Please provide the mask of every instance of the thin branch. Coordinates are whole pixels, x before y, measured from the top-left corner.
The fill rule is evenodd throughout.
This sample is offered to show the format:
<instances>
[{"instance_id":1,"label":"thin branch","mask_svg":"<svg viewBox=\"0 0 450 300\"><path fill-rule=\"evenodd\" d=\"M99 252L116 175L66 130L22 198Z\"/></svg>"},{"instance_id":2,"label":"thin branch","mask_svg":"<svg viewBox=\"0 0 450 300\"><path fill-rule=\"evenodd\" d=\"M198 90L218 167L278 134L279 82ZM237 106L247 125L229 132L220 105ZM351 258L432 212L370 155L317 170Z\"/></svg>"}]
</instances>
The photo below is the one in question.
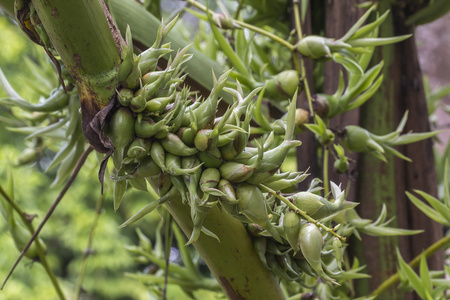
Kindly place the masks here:
<instances>
[{"instance_id":1,"label":"thin branch","mask_svg":"<svg viewBox=\"0 0 450 300\"><path fill-rule=\"evenodd\" d=\"M42 221L30 239L30 240L23 250L8 274L0 289L2 290L10 277L21 260L33 242L36 239L43 227L51 216L55 209L62 199L65 194L72 184L81 168L86 160L88 156L94 149L90 146L85 151L78 161L76 165L72 174L54 202L50 208Z\"/></svg>"},{"instance_id":2,"label":"thin branch","mask_svg":"<svg viewBox=\"0 0 450 300\"><path fill-rule=\"evenodd\" d=\"M101 212L104 198L102 194L98 200L96 205L95 216L93 221L91 227L89 235L88 242L87 246L84 252L82 266L78 277L74 295L75 300L79 299L80 294L85 273L87 265L87 260L90 254L92 254L92 246L95 232Z\"/></svg>"}]
</instances>

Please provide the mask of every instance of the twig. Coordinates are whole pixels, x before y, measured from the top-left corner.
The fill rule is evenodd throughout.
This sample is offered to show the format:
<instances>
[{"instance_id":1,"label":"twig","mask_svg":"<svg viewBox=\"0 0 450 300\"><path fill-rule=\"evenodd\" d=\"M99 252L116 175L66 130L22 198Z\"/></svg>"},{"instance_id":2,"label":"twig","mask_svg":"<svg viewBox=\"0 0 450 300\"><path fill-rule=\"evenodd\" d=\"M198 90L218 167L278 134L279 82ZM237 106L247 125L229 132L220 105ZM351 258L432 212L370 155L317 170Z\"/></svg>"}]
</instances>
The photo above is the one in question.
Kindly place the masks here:
<instances>
[{"instance_id":1,"label":"twig","mask_svg":"<svg viewBox=\"0 0 450 300\"><path fill-rule=\"evenodd\" d=\"M89 154L94 150L90 145L89 148L85 150L83 154L79 159L76 165L72 174L54 202L50 208L42 221L36 230L33 234L28 243L22 251L19 257L14 264L2 285L0 290L2 290L15 269L35 239L36 239L43 227L51 216L57 206L75 179L79 171L80 170Z\"/></svg>"},{"instance_id":2,"label":"twig","mask_svg":"<svg viewBox=\"0 0 450 300\"><path fill-rule=\"evenodd\" d=\"M77 282L75 289L74 298L75 300L79 299L80 294L85 273L87 265L87 260L89 256L92 252L92 247L95 231L96 227L97 229L98 220L100 216L104 198L102 194L98 200L96 205L95 216L90 230L87 247L86 248L84 252L82 266L78 277Z\"/></svg>"}]
</instances>

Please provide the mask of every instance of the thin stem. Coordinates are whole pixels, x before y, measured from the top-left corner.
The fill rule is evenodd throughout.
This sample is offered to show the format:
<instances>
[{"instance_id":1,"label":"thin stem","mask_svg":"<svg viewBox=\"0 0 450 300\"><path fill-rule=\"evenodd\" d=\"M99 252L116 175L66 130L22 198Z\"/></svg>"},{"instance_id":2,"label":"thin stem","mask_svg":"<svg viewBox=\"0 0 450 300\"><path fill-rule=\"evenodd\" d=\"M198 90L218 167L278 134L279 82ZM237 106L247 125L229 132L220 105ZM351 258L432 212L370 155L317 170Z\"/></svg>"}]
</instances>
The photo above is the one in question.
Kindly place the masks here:
<instances>
[{"instance_id":1,"label":"thin stem","mask_svg":"<svg viewBox=\"0 0 450 300\"><path fill-rule=\"evenodd\" d=\"M50 267L47 260L45 255L45 251L42 245L38 239L36 239L35 243L37 251L38 251L39 259L44 268L48 275L54 287L56 292L61 299L66 299L66 298L62 290L56 277ZM35 231L30 219L27 218L27 214L22 211L20 207L15 204L12 200L6 193L0 185L0 193L5 199L19 215L29 231L33 235ZM4 285L3 283L2 290L5 283L6 283L6 279Z\"/></svg>"},{"instance_id":2,"label":"thin stem","mask_svg":"<svg viewBox=\"0 0 450 300\"><path fill-rule=\"evenodd\" d=\"M246 28L255 32L259 33L268 37L272 40L282 45L287 48L291 51L295 51L295 46L281 38L265 30L244 22L242 21L237 20L233 19L232 22L237 25L241 27ZM208 8L194 0L186 0L188 3L204 12L208 14L212 14L208 9Z\"/></svg>"},{"instance_id":3,"label":"thin stem","mask_svg":"<svg viewBox=\"0 0 450 300\"><path fill-rule=\"evenodd\" d=\"M437 241L430 246L421 254L416 256L408 265L413 268L415 268L419 265L422 254L423 254L427 258L434 254L438 250L445 247L450 246L450 236L446 236ZM381 284L378 288L373 291L369 297L377 297L387 290L392 286L399 282L400 277L398 272L391 276Z\"/></svg>"},{"instance_id":4,"label":"thin stem","mask_svg":"<svg viewBox=\"0 0 450 300\"><path fill-rule=\"evenodd\" d=\"M308 81L307 80L306 71L304 63L304 60L302 56L300 56L300 61L299 66L300 70L300 76L304 86L306 96L308 103L310 114L312 116L314 116L314 109L313 109L311 93L309 87ZM294 0L294 11L295 27L297 32L298 40L299 42L303 37L302 28L299 13L300 8L298 0ZM298 65L297 61L296 66Z\"/></svg>"},{"instance_id":5,"label":"thin stem","mask_svg":"<svg viewBox=\"0 0 450 300\"><path fill-rule=\"evenodd\" d=\"M186 240L184 236L178 226L175 222L172 222L172 229L174 233L177 244L183 263L186 267L188 269L193 273L191 274L196 274L198 278L199 276L198 270L195 266L190 253L189 254L189 249L186 245L185 247Z\"/></svg>"},{"instance_id":6,"label":"thin stem","mask_svg":"<svg viewBox=\"0 0 450 300\"><path fill-rule=\"evenodd\" d=\"M19 257L14 264L2 285L0 289L3 289L8 280L19 263L31 245L36 239L43 227L51 216L59 203L62 199L65 194L72 184L81 168L86 160L88 156L93 150L93 149L90 145L82 155L79 159L71 175L66 184L61 191L50 208L42 221L36 230L33 234L28 243L22 251ZM61 298L65 300L65 297Z\"/></svg>"},{"instance_id":7,"label":"thin stem","mask_svg":"<svg viewBox=\"0 0 450 300\"><path fill-rule=\"evenodd\" d=\"M324 196L328 194L329 192L329 185L328 174L329 156L329 150L327 146L324 147L323 156L323 173L324 191Z\"/></svg>"},{"instance_id":8,"label":"thin stem","mask_svg":"<svg viewBox=\"0 0 450 300\"><path fill-rule=\"evenodd\" d=\"M85 274L87 266L87 260L90 254L92 254L92 246L94 238L95 233L95 229L97 228L98 221L100 216L104 198L101 195L97 202L95 212L95 216L93 221L91 227L89 235L88 242L87 246L84 252L82 266L78 277L77 282L75 289L74 298L75 300L79 299L83 281Z\"/></svg>"},{"instance_id":9,"label":"thin stem","mask_svg":"<svg viewBox=\"0 0 450 300\"><path fill-rule=\"evenodd\" d=\"M341 236L338 234L333 230L311 217L304 211L300 209L296 206L288 199L279 193L262 184L257 185L262 189L270 193L279 199L283 202L290 208L294 211L299 214L305 219L309 222L312 223L335 236L336 237L345 242L346 241L346 237Z\"/></svg>"}]
</instances>

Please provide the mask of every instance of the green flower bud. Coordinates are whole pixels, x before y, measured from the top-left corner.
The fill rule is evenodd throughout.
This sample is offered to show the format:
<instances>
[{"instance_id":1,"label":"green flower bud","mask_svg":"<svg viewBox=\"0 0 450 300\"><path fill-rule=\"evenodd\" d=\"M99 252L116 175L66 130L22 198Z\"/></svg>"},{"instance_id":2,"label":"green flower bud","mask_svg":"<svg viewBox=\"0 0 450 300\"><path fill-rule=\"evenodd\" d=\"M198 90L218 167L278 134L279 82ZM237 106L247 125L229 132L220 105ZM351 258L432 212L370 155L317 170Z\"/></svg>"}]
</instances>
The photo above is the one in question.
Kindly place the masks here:
<instances>
[{"instance_id":1,"label":"green flower bud","mask_svg":"<svg viewBox=\"0 0 450 300\"><path fill-rule=\"evenodd\" d=\"M309 215L311 216L319 210L325 204L321 202L322 197L321 196L308 192L298 192L292 196L295 205L300 209L304 211Z\"/></svg>"},{"instance_id":2,"label":"green flower bud","mask_svg":"<svg viewBox=\"0 0 450 300\"><path fill-rule=\"evenodd\" d=\"M271 98L278 99L288 99L292 98L295 92L298 88L300 83L300 79L297 71L293 70L286 70L274 76L266 82L266 87L265 94Z\"/></svg>"},{"instance_id":3,"label":"green flower bud","mask_svg":"<svg viewBox=\"0 0 450 300\"><path fill-rule=\"evenodd\" d=\"M161 197L168 193L172 186L173 185L169 174L166 172L162 172L164 173L160 173L158 180L158 192L160 196Z\"/></svg>"},{"instance_id":4,"label":"green flower bud","mask_svg":"<svg viewBox=\"0 0 450 300\"><path fill-rule=\"evenodd\" d=\"M194 140L194 144L196 148L200 151L206 151L216 146L218 137L218 132L217 130L207 129L203 129L199 131L195 134Z\"/></svg>"},{"instance_id":5,"label":"green flower bud","mask_svg":"<svg viewBox=\"0 0 450 300\"><path fill-rule=\"evenodd\" d=\"M205 192L212 188L216 188L220 180L220 172L215 168L206 168L202 173L199 183L201 190Z\"/></svg>"},{"instance_id":6,"label":"green flower bud","mask_svg":"<svg viewBox=\"0 0 450 300\"><path fill-rule=\"evenodd\" d=\"M315 224L309 223L301 228L299 237L300 241L300 248L303 255L307 261L315 271L319 274L323 273L322 269L321 260L321 252L323 245L323 238L322 234L319 229Z\"/></svg>"},{"instance_id":7,"label":"green flower bud","mask_svg":"<svg viewBox=\"0 0 450 300\"><path fill-rule=\"evenodd\" d=\"M113 156L114 166L115 164L116 169L121 169L126 149L131 143L134 139L134 117L131 111L127 107L122 107L113 114L106 130L107 134L115 148Z\"/></svg>"},{"instance_id":8,"label":"green flower bud","mask_svg":"<svg viewBox=\"0 0 450 300\"><path fill-rule=\"evenodd\" d=\"M220 173L222 178L234 183L242 182L248 179L253 175L255 168L252 167L241 163L231 162L224 162L219 168Z\"/></svg>"},{"instance_id":9,"label":"green flower bud","mask_svg":"<svg viewBox=\"0 0 450 300\"><path fill-rule=\"evenodd\" d=\"M212 148L211 150L202 152L198 152L197 155L198 159L203 163L205 167L210 168L218 168L222 165L223 161L221 153L219 149L217 148Z\"/></svg>"},{"instance_id":10,"label":"green flower bud","mask_svg":"<svg viewBox=\"0 0 450 300\"><path fill-rule=\"evenodd\" d=\"M187 145L183 143L181 139L176 135L172 133L169 133L167 137L161 140L161 144L167 152L168 152L175 155L182 156L189 156L193 155L199 151L197 149L188 147Z\"/></svg>"},{"instance_id":11,"label":"green flower bud","mask_svg":"<svg viewBox=\"0 0 450 300\"><path fill-rule=\"evenodd\" d=\"M309 57L313 59L317 59L323 57L327 57L331 56L330 48L326 44L326 39L322 37L318 36L307 36L302 38L297 45L297 49L300 54L304 56Z\"/></svg>"},{"instance_id":12,"label":"green flower bud","mask_svg":"<svg viewBox=\"0 0 450 300\"><path fill-rule=\"evenodd\" d=\"M337 159L334 163L334 170L339 173L346 173L349 167L349 163L347 158L345 156L344 158L340 159L342 158Z\"/></svg>"},{"instance_id":13,"label":"green flower bud","mask_svg":"<svg viewBox=\"0 0 450 300\"><path fill-rule=\"evenodd\" d=\"M283 228L285 235L286 240L288 241L294 251L296 252L300 250L299 243L299 239L300 225L301 227L300 220L301 220L300 216L296 213L292 211L288 211L284 216L283 221Z\"/></svg>"},{"instance_id":14,"label":"green flower bud","mask_svg":"<svg viewBox=\"0 0 450 300\"><path fill-rule=\"evenodd\" d=\"M133 98L132 98L129 104L129 106L133 112L139 113L140 112L144 111L146 105L146 101L144 97L141 95L137 95Z\"/></svg>"},{"instance_id":15,"label":"green flower bud","mask_svg":"<svg viewBox=\"0 0 450 300\"><path fill-rule=\"evenodd\" d=\"M237 202L235 190L231 183L227 180L222 178L219 182L217 187L219 191L220 191L226 196L222 196L218 199L226 203L232 204L236 204Z\"/></svg>"},{"instance_id":16,"label":"green flower bud","mask_svg":"<svg viewBox=\"0 0 450 300\"><path fill-rule=\"evenodd\" d=\"M126 88L122 88L119 92L118 95L119 103L123 106L129 106L131 101L134 98L134 94L132 90Z\"/></svg>"}]
</instances>

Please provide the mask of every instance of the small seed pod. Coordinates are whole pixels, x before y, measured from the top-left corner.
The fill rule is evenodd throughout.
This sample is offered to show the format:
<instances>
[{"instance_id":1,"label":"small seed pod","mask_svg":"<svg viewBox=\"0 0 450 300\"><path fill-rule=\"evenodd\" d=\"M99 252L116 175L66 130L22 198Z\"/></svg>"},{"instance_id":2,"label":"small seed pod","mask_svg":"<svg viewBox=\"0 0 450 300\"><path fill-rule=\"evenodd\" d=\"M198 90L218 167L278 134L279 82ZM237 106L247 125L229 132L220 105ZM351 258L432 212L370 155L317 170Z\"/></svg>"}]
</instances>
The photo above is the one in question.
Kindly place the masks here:
<instances>
[{"instance_id":1,"label":"small seed pod","mask_svg":"<svg viewBox=\"0 0 450 300\"><path fill-rule=\"evenodd\" d=\"M285 235L286 240L288 241L294 251L296 252L300 250L299 242L300 222L301 218L298 214L292 211L288 211L284 216L283 221L283 227Z\"/></svg>"},{"instance_id":2,"label":"small seed pod","mask_svg":"<svg viewBox=\"0 0 450 300\"><path fill-rule=\"evenodd\" d=\"M134 97L134 94L132 90L126 88L122 88L119 92L118 94L118 98L121 105L124 106L129 106L131 101Z\"/></svg>"},{"instance_id":3,"label":"small seed pod","mask_svg":"<svg viewBox=\"0 0 450 300\"><path fill-rule=\"evenodd\" d=\"M186 169L181 168L181 157L170 153L166 153L166 158L165 163L167 170L167 171L170 175L179 176L192 174L198 169L202 166L199 164L192 168Z\"/></svg>"},{"instance_id":4,"label":"small seed pod","mask_svg":"<svg viewBox=\"0 0 450 300\"><path fill-rule=\"evenodd\" d=\"M299 237L300 241L300 248L303 255L308 262L315 271L319 274L323 273L322 269L321 260L321 252L323 245L323 238L322 234L319 229L315 224L309 223L301 228Z\"/></svg>"},{"instance_id":5,"label":"small seed pod","mask_svg":"<svg viewBox=\"0 0 450 300\"><path fill-rule=\"evenodd\" d=\"M219 197L220 200L226 203L232 204L236 204L237 202L235 190L231 183L228 180L222 179L219 182L217 187L219 191L220 191L226 196L223 196Z\"/></svg>"},{"instance_id":6,"label":"small seed pod","mask_svg":"<svg viewBox=\"0 0 450 300\"><path fill-rule=\"evenodd\" d=\"M300 41L297 45L297 49L300 54L304 56L309 57L313 59L317 59L323 57L331 56L330 48L326 44L326 39L322 37L318 36L306 36L300 40Z\"/></svg>"},{"instance_id":7,"label":"small seed pod","mask_svg":"<svg viewBox=\"0 0 450 300\"><path fill-rule=\"evenodd\" d=\"M347 158L345 157L337 159L334 163L334 170L338 173L346 173L349 167L349 163Z\"/></svg>"},{"instance_id":8,"label":"small seed pod","mask_svg":"<svg viewBox=\"0 0 450 300\"><path fill-rule=\"evenodd\" d=\"M266 88L265 92L270 98L279 99L288 99L292 98L295 92L298 88L300 83L300 79L297 71L293 70L286 70L274 76L270 79L266 81Z\"/></svg>"},{"instance_id":9,"label":"small seed pod","mask_svg":"<svg viewBox=\"0 0 450 300\"><path fill-rule=\"evenodd\" d=\"M177 134L180 138L186 145L190 146L194 145L194 139L197 132L196 125L195 128L189 127L182 127L178 130Z\"/></svg>"},{"instance_id":10,"label":"small seed pod","mask_svg":"<svg viewBox=\"0 0 450 300\"><path fill-rule=\"evenodd\" d=\"M203 163L205 167L210 168L218 168L222 165L223 161L221 153L219 149L217 148L212 148L211 150L202 152L198 152L197 155L198 159Z\"/></svg>"},{"instance_id":11,"label":"small seed pod","mask_svg":"<svg viewBox=\"0 0 450 300\"><path fill-rule=\"evenodd\" d=\"M168 152L175 155L182 156L190 156L195 154L199 151L197 149L188 147L178 136L172 133L169 133L166 138L165 138L161 140L161 144L167 152Z\"/></svg>"},{"instance_id":12,"label":"small seed pod","mask_svg":"<svg viewBox=\"0 0 450 300\"><path fill-rule=\"evenodd\" d=\"M161 144L157 141L154 141L151 148L150 153L152 160L160 167L162 171L165 171L167 169L165 165L165 153L164 149Z\"/></svg>"},{"instance_id":13,"label":"small seed pod","mask_svg":"<svg viewBox=\"0 0 450 300\"><path fill-rule=\"evenodd\" d=\"M131 143L134 139L134 117L131 111L127 107L122 107L113 114L106 130L107 134L115 148L113 158L114 164L117 169L121 169L126 149Z\"/></svg>"},{"instance_id":14,"label":"small seed pod","mask_svg":"<svg viewBox=\"0 0 450 300\"><path fill-rule=\"evenodd\" d=\"M294 205L295 205L300 209L304 211L309 215L311 216L315 214L324 204L321 200L322 198L321 196L308 192L299 192L293 195L292 197L294 200Z\"/></svg>"},{"instance_id":15,"label":"small seed pod","mask_svg":"<svg viewBox=\"0 0 450 300\"><path fill-rule=\"evenodd\" d=\"M162 71L152 71L145 74L144 75L141 79L144 86L154 82L159 78L165 74L166 74L166 71L164 70Z\"/></svg>"},{"instance_id":16,"label":"small seed pod","mask_svg":"<svg viewBox=\"0 0 450 300\"><path fill-rule=\"evenodd\" d=\"M300 108L297 108L295 114L295 125L299 127L303 127L303 125L309 122L309 119L310 115L308 111Z\"/></svg>"}]
</instances>

